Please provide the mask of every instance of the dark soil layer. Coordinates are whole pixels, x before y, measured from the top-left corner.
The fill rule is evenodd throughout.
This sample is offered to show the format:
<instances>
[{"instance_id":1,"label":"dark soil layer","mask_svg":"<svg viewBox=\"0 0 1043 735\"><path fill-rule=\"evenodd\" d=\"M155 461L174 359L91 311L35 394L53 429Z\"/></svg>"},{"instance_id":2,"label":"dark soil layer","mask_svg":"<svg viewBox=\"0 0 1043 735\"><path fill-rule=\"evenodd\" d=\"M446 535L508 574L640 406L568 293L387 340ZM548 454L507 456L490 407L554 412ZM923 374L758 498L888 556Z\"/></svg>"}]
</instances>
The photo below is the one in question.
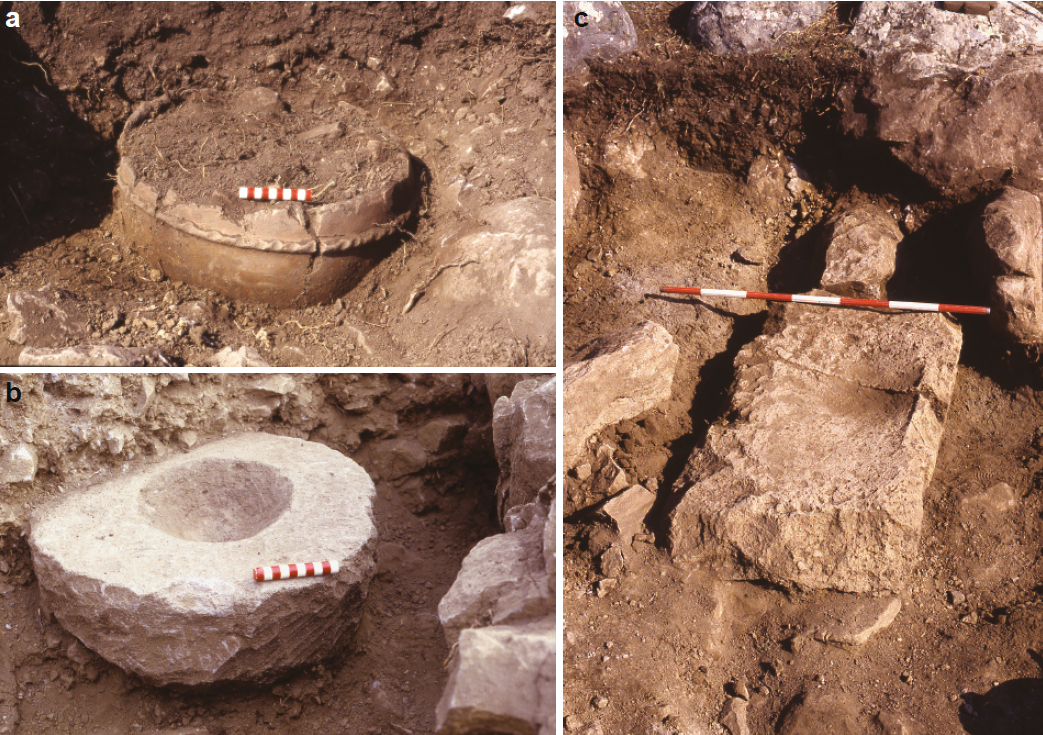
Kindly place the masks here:
<instances>
[{"instance_id":1,"label":"dark soil layer","mask_svg":"<svg viewBox=\"0 0 1043 735\"><path fill-rule=\"evenodd\" d=\"M748 718L754 735L774 733L799 693L847 693L854 703L835 718L849 717L866 733L880 711L916 720L920 733L1032 732L1043 704L1042 650L1043 576L1040 472L1043 381L1037 354L1001 342L982 317L960 317L965 342L943 444L926 497L921 559L895 624L860 648L790 643L809 611L833 610L835 596L716 581L674 568L663 546L662 508L691 451L702 444L707 428L725 415L737 351L761 332L768 311L764 303L661 296L661 285L800 292L816 287L824 264L823 223L853 203L871 202L893 212L903 230L897 273L888 285L889 298L983 305L987 287L975 271L975 229L984 201L959 206L935 194L882 149L848 140L839 130L838 91L864 77L865 63L845 38L849 19L832 14L778 51L733 58L718 58L690 45L684 33L690 3L626 3L639 35L638 50L565 82L564 136L576 147L585 190L564 239L564 350L567 363L589 339L651 319L665 325L681 348L670 403L601 433L632 480L659 491L658 503L648 520L655 537L631 545L618 587L599 598L596 583L605 576L598 560L609 539L588 510L565 520L565 711L567 732L713 733L733 679L743 679L752 694ZM1001 482L1013 487L1016 508L996 516L972 515L965 500ZM765 155L791 170L780 192L764 195L747 180L752 161Z\"/></svg>"},{"instance_id":2,"label":"dark soil layer","mask_svg":"<svg viewBox=\"0 0 1043 735\"><path fill-rule=\"evenodd\" d=\"M0 84L5 102L0 107L4 185L0 187L0 296L50 283L76 294L90 306L90 327L85 334L67 335L52 346L84 343L159 348L176 363L203 365L220 347L253 347L270 365L357 365L553 364L553 355L532 355L513 339L474 335L483 353L463 355L443 336L455 326L402 313L404 304L435 267L438 238L459 224L474 222L479 207L523 196L555 197L553 4L531 3L529 20L505 20L508 2L462 3L2 3L20 14L20 29L0 28ZM298 310L278 310L257 304L230 301L207 290L171 282L147 266L137 246L126 238L114 206L115 142L136 105L168 92L190 96L260 87L274 89L293 107L322 110L344 102L362 109L401 138L421 169L425 187L417 218L387 245L390 253L341 303ZM209 314L185 322L178 306L203 301ZM0 363L15 364L20 347L0 338ZM185 130L185 145L201 147L207 141ZM0 314L0 337L7 336L11 316Z\"/></svg>"}]
</instances>

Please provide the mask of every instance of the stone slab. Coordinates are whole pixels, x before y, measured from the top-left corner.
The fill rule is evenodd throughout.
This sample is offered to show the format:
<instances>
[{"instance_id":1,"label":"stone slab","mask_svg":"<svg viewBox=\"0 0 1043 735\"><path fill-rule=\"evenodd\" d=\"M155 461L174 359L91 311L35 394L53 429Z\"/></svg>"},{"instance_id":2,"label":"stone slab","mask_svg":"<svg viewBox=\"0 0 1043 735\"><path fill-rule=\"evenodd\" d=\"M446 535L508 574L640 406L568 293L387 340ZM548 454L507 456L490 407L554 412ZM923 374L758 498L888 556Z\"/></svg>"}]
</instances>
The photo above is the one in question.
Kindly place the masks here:
<instances>
[{"instance_id":1,"label":"stone slab","mask_svg":"<svg viewBox=\"0 0 1043 735\"><path fill-rule=\"evenodd\" d=\"M642 323L627 331L604 336L585 345L579 352L577 362L565 368L563 375L563 407L565 412L563 434L564 470L570 470L581 457L589 437L606 427L643 413L670 398L674 372L679 354L679 348L668 331L660 325L650 321Z\"/></svg>"},{"instance_id":2,"label":"stone slab","mask_svg":"<svg viewBox=\"0 0 1043 735\"><path fill-rule=\"evenodd\" d=\"M509 399L504 395L497 400L493 413L493 440L500 473L497 485L497 508L501 523L512 508L533 502L542 487L555 475L557 442L556 415L557 379L528 380L517 383Z\"/></svg>"},{"instance_id":3,"label":"stone slab","mask_svg":"<svg viewBox=\"0 0 1043 735\"><path fill-rule=\"evenodd\" d=\"M497 626L463 630L450 665L449 681L436 710L437 735L475 735L491 733L506 735L551 735L555 732L556 706L556 626L554 616L518 626Z\"/></svg>"},{"instance_id":4,"label":"stone slab","mask_svg":"<svg viewBox=\"0 0 1043 735\"><path fill-rule=\"evenodd\" d=\"M895 270L898 243L902 240L902 233L890 215L882 207L866 204L843 212L828 225L830 242L826 255L826 265L821 281L822 288L836 294L849 297L886 300L886 287Z\"/></svg>"},{"instance_id":5,"label":"stone slab","mask_svg":"<svg viewBox=\"0 0 1043 735\"><path fill-rule=\"evenodd\" d=\"M698 44L716 54L747 54L781 48L796 34L815 22L825 14L829 6L829 2L693 2L688 27L689 36Z\"/></svg>"},{"instance_id":6,"label":"stone slab","mask_svg":"<svg viewBox=\"0 0 1043 735\"><path fill-rule=\"evenodd\" d=\"M342 454L317 443L265 434L244 434L204 446L88 488L68 492L55 504L37 509L32 520L29 541L43 603L69 632L106 659L156 685L196 686L230 680L269 682L296 667L320 661L356 628L375 564L376 531L371 510L375 488L363 469ZM332 559L340 561L340 571L334 575L255 583L254 567Z\"/></svg>"},{"instance_id":7,"label":"stone slab","mask_svg":"<svg viewBox=\"0 0 1043 735\"><path fill-rule=\"evenodd\" d=\"M1043 342L1043 215L1039 198L1035 194L1008 186L991 202L986 206L982 218L982 227L985 243L990 255L991 287L990 291L991 325L1000 333L1016 341L1029 344Z\"/></svg>"},{"instance_id":8,"label":"stone slab","mask_svg":"<svg viewBox=\"0 0 1043 735\"><path fill-rule=\"evenodd\" d=\"M681 499L668 515L671 554L680 562L711 562L735 579L758 579L805 588L871 593L901 590L916 559L923 514L923 493L932 475L955 378L961 343L960 327L943 315L886 313L791 305L774 307L764 334L739 351L731 408L726 418L711 427L704 447L693 454L673 490Z\"/></svg>"}]
</instances>

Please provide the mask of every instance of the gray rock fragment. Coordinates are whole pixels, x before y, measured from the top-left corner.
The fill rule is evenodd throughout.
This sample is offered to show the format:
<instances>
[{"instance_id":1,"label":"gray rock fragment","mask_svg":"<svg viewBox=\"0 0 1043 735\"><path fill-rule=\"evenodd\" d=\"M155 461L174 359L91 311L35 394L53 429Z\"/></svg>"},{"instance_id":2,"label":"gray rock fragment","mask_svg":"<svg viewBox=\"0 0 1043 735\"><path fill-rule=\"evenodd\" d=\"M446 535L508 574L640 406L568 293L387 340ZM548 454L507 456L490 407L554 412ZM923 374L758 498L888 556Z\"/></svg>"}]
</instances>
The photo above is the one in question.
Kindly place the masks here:
<instances>
[{"instance_id":1,"label":"gray rock fragment","mask_svg":"<svg viewBox=\"0 0 1043 735\"><path fill-rule=\"evenodd\" d=\"M815 22L825 14L829 6L829 2L697 2L693 3L688 25L689 36L696 42L716 54L746 54L779 48L788 42L792 36Z\"/></svg>"},{"instance_id":2,"label":"gray rock fragment","mask_svg":"<svg viewBox=\"0 0 1043 735\"><path fill-rule=\"evenodd\" d=\"M640 485L634 485L622 493L606 502L599 511L598 515L617 531L620 539L624 544L629 544L635 535L642 532L645 517L651 509L655 501L655 495Z\"/></svg>"},{"instance_id":3,"label":"gray rock fragment","mask_svg":"<svg viewBox=\"0 0 1043 735\"><path fill-rule=\"evenodd\" d=\"M157 347L129 348L107 345L85 345L51 349L47 348L27 348L21 351L19 358L19 366L52 367L168 367L172 364Z\"/></svg>"},{"instance_id":4,"label":"gray rock fragment","mask_svg":"<svg viewBox=\"0 0 1043 735\"><path fill-rule=\"evenodd\" d=\"M873 205L863 205L840 214L830 223L828 230L830 242L826 255L826 265L821 281L822 288L836 294L855 298L886 299L886 283L894 275L898 243L902 238L902 234L892 217L880 207Z\"/></svg>"},{"instance_id":5,"label":"gray rock fragment","mask_svg":"<svg viewBox=\"0 0 1043 735\"><path fill-rule=\"evenodd\" d=\"M500 474L497 486L497 506L501 523L510 508L532 502L549 477L554 476L556 465L556 397L557 379L550 379L522 381L515 386L510 398L502 397L497 401L493 414L493 437Z\"/></svg>"},{"instance_id":6,"label":"gray rock fragment","mask_svg":"<svg viewBox=\"0 0 1043 735\"><path fill-rule=\"evenodd\" d=\"M562 12L564 75L570 77L586 69L585 61L594 60L610 61L635 49L637 44L637 35L632 21L622 3L614 0L582 0L578 2L564 2ZM577 18L579 13L585 13L583 17Z\"/></svg>"},{"instance_id":7,"label":"gray rock fragment","mask_svg":"<svg viewBox=\"0 0 1043 735\"><path fill-rule=\"evenodd\" d=\"M449 682L436 710L437 734L442 735L477 735L495 732L516 735L551 735L555 732L556 704L556 626L552 615L530 623L516 626L495 626L462 631L450 665Z\"/></svg>"},{"instance_id":8,"label":"gray rock fragment","mask_svg":"<svg viewBox=\"0 0 1043 735\"><path fill-rule=\"evenodd\" d=\"M7 309L12 321L12 329L7 338L12 342L33 347L49 347L72 336L78 337L86 331L88 320L83 309L71 293L48 284L36 290L9 293L7 297Z\"/></svg>"},{"instance_id":9,"label":"gray rock fragment","mask_svg":"<svg viewBox=\"0 0 1043 735\"><path fill-rule=\"evenodd\" d=\"M726 701L720 715L719 721L727 730L730 735L750 735L750 730L747 717L748 702L741 698L735 697L729 697Z\"/></svg>"},{"instance_id":10,"label":"gray rock fragment","mask_svg":"<svg viewBox=\"0 0 1043 735\"><path fill-rule=\"evenodd\" d=\"M665 328L653 322L645 322L628 331L604 336L580 348L577 362L565 368L563 391L564 422L563 451L565 470L571 469L581 457L588 438L604 428L642 413L669 399L679 348Z\"/></svg>"},{"instance_id":11,"label":"gray rock fragment","mask_svg":"<svg viewBox=\"0 0 1043 735\"><path fill-rule=\"evenodd\" d=\"M1043 216L1039 199L1036 195L1007 186L996 199L986 206L982 220L985 241L990 253L992 284L990 291L991 323L998 332L1021 343L1033 344L1043 341Z\"/></svg>"}]
</instances>

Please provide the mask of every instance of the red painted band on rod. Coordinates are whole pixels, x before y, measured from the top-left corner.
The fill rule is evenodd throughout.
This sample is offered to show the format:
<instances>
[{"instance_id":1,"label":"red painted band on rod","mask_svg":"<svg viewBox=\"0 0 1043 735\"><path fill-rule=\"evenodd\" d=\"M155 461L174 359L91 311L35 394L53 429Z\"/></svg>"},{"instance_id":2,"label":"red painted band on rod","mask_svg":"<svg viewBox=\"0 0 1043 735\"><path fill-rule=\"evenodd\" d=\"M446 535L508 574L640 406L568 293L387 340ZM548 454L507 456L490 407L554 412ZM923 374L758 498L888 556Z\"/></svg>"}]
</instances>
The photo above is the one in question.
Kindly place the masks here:
<instances>
[{"instance_id":1,"label":"red painted band on rod","mask_svg":"<svg viewBox=\"0 0 1043 735\"><path fill-rule=\"evenodd\" d=\"M900 301L876 300L842 297L832 297L809 295L711 289L663 286L660 291L666 293L676 293L709 296L815 304L829 306L850 306L882 308L910 311L976 314L990 315L990 309L985 307Z\"/></svg>"},{"instance_id":2,"label":"red painted band on rod","mask_svg":"<svg viewBox=\"0 0 1043 735\"><path fill-rule=\"evenodd\" d=\"M255 187L239 187L239 198L243 199L258 200L312 201L312 190L306 189L284 189L268 187L267 188Z\"/></svg>"},{"instance_id":3,"label":"red painted band on rod","mask_svg":"<svg viewBox=\"0 0 1043 735\"><path fill-rule=\"evenodd\" d=\"M339 561L333 560L311 563L278 565L274 566L258 567L254 569L254 581L266 581L335 574L339 571Z\"/></svg>"}]
</instances>

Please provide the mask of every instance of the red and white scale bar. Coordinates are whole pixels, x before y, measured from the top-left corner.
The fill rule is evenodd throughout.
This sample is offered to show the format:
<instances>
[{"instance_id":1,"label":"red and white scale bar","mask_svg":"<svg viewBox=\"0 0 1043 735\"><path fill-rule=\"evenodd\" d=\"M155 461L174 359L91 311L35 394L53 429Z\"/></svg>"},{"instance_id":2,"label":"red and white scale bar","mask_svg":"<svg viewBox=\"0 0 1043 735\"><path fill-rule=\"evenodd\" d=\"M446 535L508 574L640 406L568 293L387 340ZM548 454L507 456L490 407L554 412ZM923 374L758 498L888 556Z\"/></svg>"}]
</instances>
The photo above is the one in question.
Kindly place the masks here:
<instances>
[{"instance_id":1,"label":"red and white scale bar","mask_svg":"<svg viewBox=\"0 0 1043 735\"><path fill-rule=\"evenodd\" d=\"M239 187L239 199L260 200L312 201L312 190L306 189L290 189L270 188L248 187Z\"/></svg>"},{"instance_id":2,"label":"red and white scale bar","mask_svg":"<svg viewBox=\"0 0 1043 735\"><path fill-rule=\"evenodd\" d=\"M274 566L258 567L254 569L254 581L266 581L335 574L339 571L339 561L333 560L311 563L278 565Z\"/></svg>"},{"instance_id":3,"label":"red and white scale bar","mask_svg":"<svg viewBox=\"0 0 1043 735\"><path fill-rule=\"evenodd\" d=\"M909 311L981 314L987 315L991 310L986 307L901 301L877 300L842 297L833 297L810 295L773 293L665 286L660 291L667 293L675 293L722 297L816 304L828 306L843 306L885 308Z\"/></svg>"}]
</instances>

